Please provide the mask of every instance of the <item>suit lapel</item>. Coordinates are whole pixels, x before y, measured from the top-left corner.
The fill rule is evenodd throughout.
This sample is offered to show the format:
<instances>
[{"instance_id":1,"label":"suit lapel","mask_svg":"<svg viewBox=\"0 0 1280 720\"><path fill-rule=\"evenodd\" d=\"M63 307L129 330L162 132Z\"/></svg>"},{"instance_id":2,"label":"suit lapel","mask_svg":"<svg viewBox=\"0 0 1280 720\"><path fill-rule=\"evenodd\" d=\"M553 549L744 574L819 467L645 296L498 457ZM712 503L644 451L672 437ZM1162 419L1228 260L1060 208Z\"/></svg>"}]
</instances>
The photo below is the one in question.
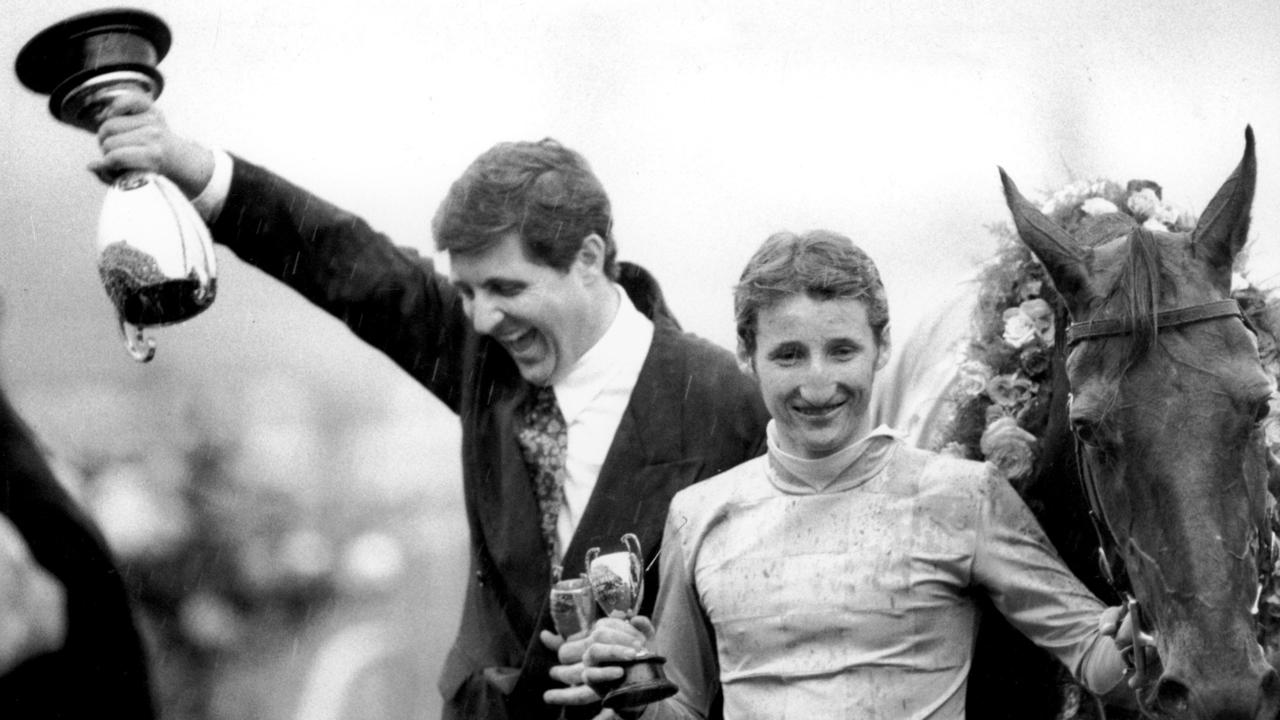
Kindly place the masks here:
<instances>
[{"instance_id":1,"label":"suit lapel","mask_svg":"<svg viewBox=\"0 0 1280 720\"><path fill-rule=\"evenodd\" d=\"M583 559L588 547L600 547L604 551L621 548L620 537L631 531L640 538L647 562L659 546L668 503L672 496L699 476L703 459L685 448L684 385L690 376L685 357L678 349L679 332L670 324L658 319L651 346L582 518L564 557L565 575L571 577L583 571Z\"/></svg>"},{"instance_id":2,"label":"suit lapel","mask_svg":"<svg viewBox=\"0 0 1280 720\"><path fill-rule=\"evenodd\" d=\"M474 510L474 521L481 530L479 541L485 554L510 589L506 611L513 617L513 628L531 627L537 617L540 601L551 578L550 565L545 553L539 524L540 512L532 482L516 436L515 426L518 410L531 390L529 385L514 372L505 376L491 372L491 376L515 378L505 383L493 383L481 397L476 397L474 432L492 435L492 439L478 439L463 444L474 455L466 459L475 470L467 489L467 501Z\"/></svg>"}]
</instances>

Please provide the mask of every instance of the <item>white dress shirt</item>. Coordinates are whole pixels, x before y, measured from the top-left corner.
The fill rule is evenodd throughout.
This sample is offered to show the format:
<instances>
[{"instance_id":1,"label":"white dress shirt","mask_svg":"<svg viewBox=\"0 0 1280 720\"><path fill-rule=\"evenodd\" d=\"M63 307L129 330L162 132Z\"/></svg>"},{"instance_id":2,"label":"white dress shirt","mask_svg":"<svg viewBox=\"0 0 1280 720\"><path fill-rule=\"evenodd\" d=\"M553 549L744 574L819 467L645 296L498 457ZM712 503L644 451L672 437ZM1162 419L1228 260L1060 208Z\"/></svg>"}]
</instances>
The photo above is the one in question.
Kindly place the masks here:
<instances>
[{"instance_id":1,"label":"white dress shirt","mask_svg":"<svg viewBox=\"0 0 1280 720\"><path fill-rule=\"evenodd\" d=\"M554 384L555 395L568 428L568 439L566 465L567 475L564 491L565 501L559 516L558 535L561 552L568 546L586 507L649 350L654 331L653 322L637 310L620 286L614 285L620 297L619 309L612 323L601 339L580 358L560 382Z\"/></svg>"},{"instance_id":2,"label":"white dress shirt","mask_svg":"<svg viewBox=\"0 0 1280 720\"><path fill-rule=\"evenodd\" d=\"M232 178L233 160L227 152L215 148L212 152L214 165L210 179L203 190L195 197L191 199L192 204L207 224L211 224L216 221L228 195Z\"/></svg>"}]
</instances>

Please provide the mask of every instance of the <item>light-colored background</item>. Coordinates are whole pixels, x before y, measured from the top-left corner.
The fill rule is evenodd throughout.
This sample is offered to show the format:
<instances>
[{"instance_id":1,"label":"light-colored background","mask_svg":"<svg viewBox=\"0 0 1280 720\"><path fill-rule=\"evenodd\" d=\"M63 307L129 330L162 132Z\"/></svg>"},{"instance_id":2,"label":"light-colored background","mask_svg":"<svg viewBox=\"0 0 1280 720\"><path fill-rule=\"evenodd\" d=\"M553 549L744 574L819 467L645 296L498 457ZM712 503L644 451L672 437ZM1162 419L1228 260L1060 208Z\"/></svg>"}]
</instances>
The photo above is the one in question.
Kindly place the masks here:
<instances>
[{"instance_id":1,"label":"light-colored background","mask_svg":"<svg viewBox=\"0 0 1280 720\"><path fill-rule=\"evenodd\" d=\"M427 0L212 0L186 3L136 2L163 17L174 32L161 105L175 129L263 164L365 217L402 243L430 252L429 220L450 181L480 152L499 140L554 137L586 154L613 197L621 256L654 270L685 327L728 346L732 339L730 288L752 249L773 230L825 227L849 234L881 262L900 334L994 248L984 224L1005 220L995 166L1003 165L1027 192L1055 188L1072 177L1151 178L1164 184L1167 201L1199 211L1237 162L1249 122L1257 134L1260 169L1253 235L1280 247L1280 6L1273 2L835 2L435 2ZM0 72L0 299L0 376L55 454L111 442L145 450L147 433L178 418L174 398L211 404L250 432L247 471L322 502L371 495L423 509L415 542L432 551L410 569L429 580L431 623L413 627L426 651L422 684L429 685L456 620L461 534L455 424L435 401L306 302L221 251L219 298L211 310L186 325L160 331L158 358L145 367L128 360L95 270L93 240L103 189L83 168L97 153L92 136L55 123L44 102ZM17 0L6 7L0 57L11 63L22 43L46 25L100 5L82 0Z\"/></svg>"}]
</instances>

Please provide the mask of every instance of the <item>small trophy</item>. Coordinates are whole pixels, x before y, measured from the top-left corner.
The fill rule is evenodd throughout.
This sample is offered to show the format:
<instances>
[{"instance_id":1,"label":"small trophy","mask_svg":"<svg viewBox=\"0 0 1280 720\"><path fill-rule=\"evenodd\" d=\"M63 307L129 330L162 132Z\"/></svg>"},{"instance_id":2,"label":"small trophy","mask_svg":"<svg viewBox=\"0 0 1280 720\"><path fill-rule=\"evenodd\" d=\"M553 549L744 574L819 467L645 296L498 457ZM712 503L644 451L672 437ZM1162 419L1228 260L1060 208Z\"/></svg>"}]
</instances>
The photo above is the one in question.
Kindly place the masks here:
<instances>
[{"instance_id":1,"label":"small trophy","mask_svg":"<svg viewBox=\"0 0 1280 720\"><path fill-rule=\"evenodd\" d=\"M588 550L586 556L587 577L596 601L607 616L629 618L637 615L643 596L644 567L642 550L638 536L629 532L621 538L626 550L602 555L596 546ZM603 696L603 707L615 710L637 710L648 704L677 694L677 687L666 678L661 667L666 658L643 650L633 660L617 663L625 672L623 679Z\"/></svg>"},{"instance_id":2,"label":"small trophy","mask_svg":"<svg viewBox=\"0 0 1280 720\"><path fill-rule=\"evenodd\" d=\"M561 638L568 638L590 628L596 617L595 609L596 605L591 585L585 577L559 579L559 567L557 569L550 592L550 609L554 625Z\"/></svg>"},{"instance_id":3,"label":"small trophy","mask_svg":"<svg viewBox=\"0 0 1280 720\"><path fill-rule=\"evenodd\" d=\"M183 321L205 310L215 300L216 266L209 230L181 191L168 179L153 172L132 171L115 178L104 200L98 228L99 274L117 315L128 352L141 363L154 357L155 340L144 333L146 326L163 326ZM163 21L148 12L130 9L109 9L77 15L45 29L29 41L18 54L15 70L19 79L29 90L50 96L49 109L57 120L93 133L110 115L112 103L122 96L158 97L164 85L156 66L168 51L172 36Z\"/></svg>"}]
</instances>

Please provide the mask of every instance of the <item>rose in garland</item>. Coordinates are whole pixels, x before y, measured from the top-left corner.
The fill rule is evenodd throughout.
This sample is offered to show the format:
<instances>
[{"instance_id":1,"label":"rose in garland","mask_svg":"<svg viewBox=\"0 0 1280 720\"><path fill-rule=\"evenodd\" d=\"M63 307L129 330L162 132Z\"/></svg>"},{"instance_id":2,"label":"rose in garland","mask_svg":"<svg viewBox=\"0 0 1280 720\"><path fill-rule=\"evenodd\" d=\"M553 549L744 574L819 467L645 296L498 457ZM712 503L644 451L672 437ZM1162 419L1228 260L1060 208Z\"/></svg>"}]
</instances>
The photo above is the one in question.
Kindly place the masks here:
<instances>
[{"instance_id":1,"label":"rose in garland","mask_svg":"<svg viewBox=\"0 0 1280 720\"><path fill-rule=\"evenodd\" d=\"M1003 340L1014 348L1021 348L1036 340L1038 336L1034 320L1019 308L1010 308L1005 310L1003 315L1004 327Z\"/></svg>"},{"instance_id":2,"label":"rose in garland","mask_svg":"<svg viewBox=\"0 0 1280 720\"><path fill-rule=\"evenodd\" d=\"M959 365L955 387L955 391L967 395L976 395L986 389L987 385L992 379L994 374L991 368L983 362L975 360L966 360Z\"/></svg>"},{"instance_id":3,"label":"rose in garland","mask_svg":"<svg viewBox=\"0 0 1280 720\"><path fill-rule=\"evenodd\" d=\"M1093 216L1119 212L1119 208L1115 204L1110 201L1100 197L1093 197L1084 201L1081 206L1081 209L1085 214Z\"/></svg>"},{"instance_id":4,"label":"rose in garland","mask_svg":"<svg viewBox=\"0 0 1280 720\"><path fill-rule=\"evenodd\" d=\"M1008 425L1015 422L1034 440L1043 434L1049 400L1041 386L1047 387L1052 372L1056 326L1067 314L1053 305L1056 297L1040 263L1018 239L1008 224L994 224L988 228L997 239L997 256L980 271L973 336L949 398L950 431L940 436L937 446L950 448L951 453L978 459L992 459L981 445L998 422L1005 433L1016 436ZM1113 215L1128 215L1133 221L1158 230L1191 231L1197 218L1164 202L1160 184L1146 180L1133 180L1124 185L1102 178L1075 181L1052 193L1041 204L1041 210L1060 226L1072 233L1084 223L1106 222ZM1275 369L1280 372L1280 353L1272 348L1270 356ZM1260 340L1267 363L1268 344Z\"/></svg>"},{"instance_id":5,"label":"rose in garland","mask_svg":"<svg viewBox=\"0 0 1280 720\"><path fill-rule=\"evenodd\" d=\"M1035 389L1035 384L1029 380L1014 374L1006 374L993 377L986 387L986 392L995 404L1010 409L1022 406L1029 400Z\"/></svg>"},{"instance_id":6,"label":"rose in garland","mask_svg":"<svg viewBox=\"0 0 1280 720\"><path fill-rule=\"evenodd\" d=\"M1051 367L1051 358L1047 349L1042 346L1032 346L1024 349L1019 356L1019 367L1030 379L1039 380L1046 378Z\"/></svg>"},{"instance_id":7,"label":"rose in garland","mask_svg":"<svg viewBox=\"0 0 1280 720\"><path fill-rule=\"evenodd\" d=\"M1029 477L1035 458L1037 441L1035 436L1020 427L1014 418L1006 416L995 419L987 427L980 441L980 448L987 461L993 464L1001 475L1007 480L1014 482Z\"/></svg>"}]
</instances>

